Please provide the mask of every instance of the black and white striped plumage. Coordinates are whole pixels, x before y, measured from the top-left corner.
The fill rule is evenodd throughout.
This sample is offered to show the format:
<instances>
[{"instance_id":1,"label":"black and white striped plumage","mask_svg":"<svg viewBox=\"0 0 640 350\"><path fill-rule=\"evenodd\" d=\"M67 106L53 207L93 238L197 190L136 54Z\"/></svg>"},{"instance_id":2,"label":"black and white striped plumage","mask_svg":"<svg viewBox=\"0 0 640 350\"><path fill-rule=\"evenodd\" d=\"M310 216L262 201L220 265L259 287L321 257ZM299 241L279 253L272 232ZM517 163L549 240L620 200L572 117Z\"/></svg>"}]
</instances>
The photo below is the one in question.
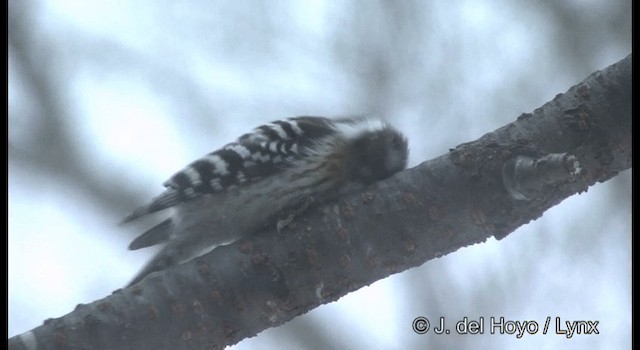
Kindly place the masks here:
<instances>
[{"instance_id":1,"label":"black and white striped plumage","mask_svg":"<svg viewBox=\"0 0 640 350\"><path fill-rule=\"evenodd\" d=\"M376 119L360 118L331 119L320 117L296 117L266 124L190 164L164 183L166 190L147 205L139 208L124 219L124 223L163 209L171 208L173 212L170 218L141 235L130 244L129 249L137 249L168 241L166 245L134 279L131 284L136 283L150 273L187 261L219 245L229 243L266 225L284 210L297 206L310 196L328 198L353 185L361 184L365 185L385 178L405 168L408 154L407 142L403 135L386 123Z\"/></svg>"}]
</instances>

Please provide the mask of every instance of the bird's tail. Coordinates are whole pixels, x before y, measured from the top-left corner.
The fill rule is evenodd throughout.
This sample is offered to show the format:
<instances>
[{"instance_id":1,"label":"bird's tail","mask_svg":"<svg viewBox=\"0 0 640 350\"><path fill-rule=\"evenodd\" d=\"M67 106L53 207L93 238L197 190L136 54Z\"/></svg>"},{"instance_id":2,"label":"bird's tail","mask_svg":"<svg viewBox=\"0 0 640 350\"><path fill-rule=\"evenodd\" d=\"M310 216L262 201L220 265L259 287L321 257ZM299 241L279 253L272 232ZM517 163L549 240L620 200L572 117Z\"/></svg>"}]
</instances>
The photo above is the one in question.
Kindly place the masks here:
<instances>
[{"instance_id":1,"label":"bird's tail","mask_svg":"<svg viewBox=\"0 0 640 350\"><path fill-rule=\"evenodd\" d=\"M119 224L122 225L132 221L145 215L153 213L160 210L168 208L175 205L179 203L183 200L184 194L180 191L179 191L172 188L168 189L159 196L153 199L150 204L140 207L135 210L130 214L123 219Z\"/></svg>"}]
</instances>

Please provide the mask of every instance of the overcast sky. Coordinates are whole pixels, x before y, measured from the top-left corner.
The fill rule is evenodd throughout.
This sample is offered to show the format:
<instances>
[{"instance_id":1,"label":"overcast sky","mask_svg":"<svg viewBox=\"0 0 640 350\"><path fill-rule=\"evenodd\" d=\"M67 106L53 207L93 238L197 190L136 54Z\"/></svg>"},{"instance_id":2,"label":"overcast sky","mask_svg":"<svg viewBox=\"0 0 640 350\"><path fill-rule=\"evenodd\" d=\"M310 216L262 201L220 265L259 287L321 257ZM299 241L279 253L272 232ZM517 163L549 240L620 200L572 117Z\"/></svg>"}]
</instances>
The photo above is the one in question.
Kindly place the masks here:
<instances>
[{"instance_id":1,"label":"overcast sky","mask_svg":"<svg viewBox=\"0 0 640 350\"><path fill-rule=\"evenodd\" d=\"M9 0L9 337L34 328L47 318L63 316L78 304L94 301L123 286L153 253L153 249L131 252L125 248L144 226L117 227L116 223L128 212L162 191L161 183L187 163L227 143L259 124L291 116L372 114L386 119L409 136L410 167L438 156L461 143L472 141L549 101L596 70L605 68L631 53L631 1L354 1L131 1ZM438 348L630 348L631 339L631 170L580 195L571 197L501 241L491 240L453 253L378 282L237 345L237 349L326 348L415 349ZM546 317L599 321L599 335L524 335L416 335L411 329L412 320L419 316L450 321L504 316L508 320L544 322Z\"/></svg>"}]
</instances>

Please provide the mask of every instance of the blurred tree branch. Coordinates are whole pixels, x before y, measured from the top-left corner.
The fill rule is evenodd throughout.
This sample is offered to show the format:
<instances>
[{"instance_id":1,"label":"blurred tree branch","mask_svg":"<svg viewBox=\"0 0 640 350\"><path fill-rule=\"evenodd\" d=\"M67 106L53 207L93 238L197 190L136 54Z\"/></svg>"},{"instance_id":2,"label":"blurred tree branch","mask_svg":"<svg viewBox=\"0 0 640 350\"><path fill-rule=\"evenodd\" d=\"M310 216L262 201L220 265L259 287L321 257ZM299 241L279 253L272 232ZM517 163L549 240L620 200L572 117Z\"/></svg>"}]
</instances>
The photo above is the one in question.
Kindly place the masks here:
<instances>
[{"instance_id":1,"label":"blurred tree branch","mask_svg":"<svg viewBox=\"0 0 640 350\"><path fill-rule=\"evenodd\" d=\"M539 217L547 210L573 194L584 192L593 184L604 181L631 167L631 60L630 56L591 76L530 114L523 114L515 121L472 142L460 145L448 153L342 199L337 203L320 205L303 214L281 234L269 227L254 236L215 250L201 258L147 278L138 284L87 305L80 305L71 313L9 340L10 349L63 349L77 348L144 349L171 348L221 348L283 323L314 308L383 278L491 237L502 238L521 226ZM569 179L550 184L526 200L513 199L503 185L503 165L519 155L537 158L556 153L566 153L577 157L579 171Z\"/></svg>"},{"instance_id":2,"label":"blurred tree branch","mask_svg":"<svg viewBox=\"0 0 640 350\"><path fill-rule=\"evenodd\" d=\"M45 173L52 177L57 177L63 182L69 182L81 192L89 194L93 198L98 198L106 211L118 209L123 202L135 202L136 195L121 186L111 186L96 178L87 168L85 159L74 142L76 137L73 133L77 130L68 117L70 113L66 106L65 85L64 70L50 68L57 64L60 58L52 44L35 35L32 22L33 12L30 2L10 2L8 18L8 42L9 56L13 63L14 70L22 77L21 81L26 85L25 89L29 94L29 104L35 109L33 118L37 121L32 123L35 127L29 131L38 142L23 148L16 140L9 139L8 151L10 162L26 167L33 173ZM14 115L21 112L9 109L9 120L22 118Z\"/></svg>"},{"instance_id":3,"label":"blurred tree branch","mask_svg":"<svg viewBox=\"0 0 640 350\"><path fill-rule=\"evenodd\" d=\"M163 96L163 101L170 101L181 108L180 112L181 118L215 114L217 102L215 97L208 96L194 80L180 71L156 62L152 58L137 54L117 43L106 39L87 36L80 32L73 32L74 39L69 45L76 45L67 50L76 54L71 56L58 48L56 44L36 34L34 21L35 13L32 2L12 1L9 6L8 23L8 48L12 68L25 86L24 90L29 94L29 106L34 109L32 126L29 131L36 142L25 146L22 140L9 138L8 151L10 163L29 169L32 173L43 173L52 178L58 178L61 183L72 183L74 188L94 199L107 211L116 211L112 217L122 216L121 204L140 202L140 188L117 176L107 176L107 180L97 178L88 166L86 156L77 144L78 129L74 124L72 108L69 108L68 84L74 72L66 68L72 66L77 67L87 62L90 69L107 69L111 72L124 70L124 74L142 74L151 86ZM22 110L11 108L9 112L9 120L23 119Z\"/></svg>"}]
</instances>

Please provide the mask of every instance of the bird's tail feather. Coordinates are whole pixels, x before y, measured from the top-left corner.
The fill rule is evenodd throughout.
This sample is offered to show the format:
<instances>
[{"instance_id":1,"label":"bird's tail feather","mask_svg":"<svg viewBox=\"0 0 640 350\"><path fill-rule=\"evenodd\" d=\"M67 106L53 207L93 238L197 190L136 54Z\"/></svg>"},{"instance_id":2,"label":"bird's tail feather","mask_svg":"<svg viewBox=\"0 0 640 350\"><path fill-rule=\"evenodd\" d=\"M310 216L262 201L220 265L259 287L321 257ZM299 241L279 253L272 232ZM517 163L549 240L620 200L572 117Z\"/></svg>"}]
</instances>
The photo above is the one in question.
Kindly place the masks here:
<instances>
[{"instance_id":1,"label":"bird's tail feather","mask_svg":"<svg viewBox=\"0 0 640 350\"><path fill-rule=\"evenodd\" d=\"M137 209L133 212L124 218L120 223L120 225L125 224L145 215L153 213L160 210L165 209L180 203L183 199L184 194L180 191L171 188L168 189L159 196L153 199L150 204L141 207Z\"/></svg>"},{"instance_id":2,"label":"bird's tail feather","mask_svg":"<svg viewBox=\"0 0 640 350\"><path fill-rule=\"evenodd\" d=\"M155 245L169 240L173 229L173 222L171 218L167 219L143 233L131 242L128 248L130 250L135 250Z\"/></svg>"}]
</instances>

